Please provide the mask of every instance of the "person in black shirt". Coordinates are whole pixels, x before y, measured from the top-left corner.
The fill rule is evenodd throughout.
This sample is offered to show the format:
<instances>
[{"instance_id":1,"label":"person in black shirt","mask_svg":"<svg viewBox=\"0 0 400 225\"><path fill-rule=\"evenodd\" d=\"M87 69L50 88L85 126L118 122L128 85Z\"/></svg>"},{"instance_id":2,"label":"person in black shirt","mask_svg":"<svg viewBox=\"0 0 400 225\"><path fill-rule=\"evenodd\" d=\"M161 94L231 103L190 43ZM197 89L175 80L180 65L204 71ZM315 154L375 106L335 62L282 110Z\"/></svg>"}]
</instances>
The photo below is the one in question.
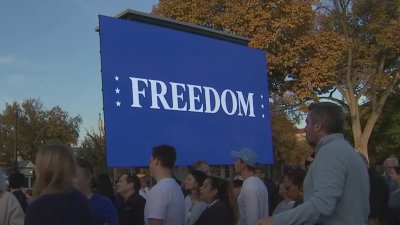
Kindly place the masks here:
<instances>
[{"instance_id":1,"label":"person in black shirt","mask_svg":"<svg viewBox=\"0 0 400 225\"><path fill-rule=\"evenodd\" d=\"M123 174L120 178L117 184L118 201L118 205L119 225L144 225L144 209L146 200L141 196L139 195L139 191L141 187L140 182L137 176L132 174Z\"/></svg>"},{"instance_id":2,"label":"person in black shirt","mask_svg":"<svg viewBox=\"0 0 400 225\"><path fill-rule=\"evenodd\" d=\"M268 199L269 211L269 215L272 215L273 212L276 207L281 200L279 193L278 186L270 179L268 177L266 173L266 168L264 165L260 164L256 164L255 175L261 179L264 183L268 191Z\"/></svg>"},{"instance_id":3,"label":"person in black shirt","mask_svg":"<svg viewBox=\"0 0 400 225\"><path fill-rule=\"evenodd\" d=\"M228 189L229 187L228 182L223 179L218 177L210 176L205 180L203 184L200 188L200 199L208 204L207 208L202 213L197 221L194 225L233 225L233 215L228 203Z\"/></svg>"},{"instance_id":4,"label":"person in black shirt","mask_svg":"<svg viewBox=\"0 0 400 225\"><path fill-rule=\"evenodd\" d=\"M26 196L21 189L25 181L25 175L19 172L15 172L9 176L9 186L13 194L17 199L21 206L24 212L26 212L27 206L27 198Z\"/></svg>"}]
</instances>

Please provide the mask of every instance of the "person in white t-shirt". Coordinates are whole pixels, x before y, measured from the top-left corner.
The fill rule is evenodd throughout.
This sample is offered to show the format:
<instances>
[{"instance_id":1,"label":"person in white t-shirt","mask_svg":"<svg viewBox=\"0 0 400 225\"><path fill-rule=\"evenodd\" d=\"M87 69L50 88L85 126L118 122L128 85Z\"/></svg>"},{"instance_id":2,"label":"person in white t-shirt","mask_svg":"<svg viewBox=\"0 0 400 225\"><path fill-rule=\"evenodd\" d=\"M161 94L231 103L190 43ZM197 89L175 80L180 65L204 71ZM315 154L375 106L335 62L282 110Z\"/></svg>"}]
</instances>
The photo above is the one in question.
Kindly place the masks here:
<instances>
[{"instance_id":1,"label":"person in white t-shirt","mask_svg":"<svg viewBox=\"0 0 400 225\"><path fill-rule=\"evenodd\" d=\"M236 225L254 225L261 218L265 217L269 215L268 194L267 189L265 185L259 178L255 176L255 169L258 156L252 149L245 148L237 152L235 151L230 152L234 158L235 156L235 164L234 162L235 171L242 176L243 180L243 185L238 197L237 200L239 211L239 219Z\"/></svg>"},{"instance_id":2,"label":"person in white t-shirt","mask_svg":"<svg viewBox=\"0 0 400 225\"><path fill-rule=\"evenodd\" d=\"M185 209L185 203L183 193L181 188L172 176L172 170L174 166L176 158L176 149L167 145L162 145L153 148L152 154L149 167L151 176L157 181L156 185L151 188L147 196L147 199L145 207L145 219L148 225L184 225Z\"/></svg>"}]
</instances>

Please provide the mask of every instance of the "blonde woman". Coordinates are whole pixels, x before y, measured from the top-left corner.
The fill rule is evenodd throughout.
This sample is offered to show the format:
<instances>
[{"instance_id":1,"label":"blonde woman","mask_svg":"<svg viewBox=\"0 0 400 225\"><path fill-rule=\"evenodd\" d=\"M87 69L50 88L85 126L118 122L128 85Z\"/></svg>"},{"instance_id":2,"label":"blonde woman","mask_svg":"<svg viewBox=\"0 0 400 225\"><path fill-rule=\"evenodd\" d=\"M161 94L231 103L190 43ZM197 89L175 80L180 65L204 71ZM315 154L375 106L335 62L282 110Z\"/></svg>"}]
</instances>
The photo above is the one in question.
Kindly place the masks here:
<instances>
[{"instance_id":1,"label":"blonde woman","mask_svg":"<svg viewBox=\"0 0 400 225\"><path fill-rule=\"evenodd\" d=\"M5 176L1 170L0 171L0 225L23 225L24 223L24 213L18 201L14 195L6 191L6 187Z\"/></svg>"},{"instance_id":2,"label":"blonde woman","mask_svg":"<svg viewBox=\"0 0 400 225\"><path fill-rule=\"evenodd\" d=\"M91 215L87 199L78 191L73 188L72 183L72 179L76 172L76 165L74 156L70 148L64 145L50 145L43 148L37 152L35 166L36 180L33 189L33 201L26 212L25 225L84 225L93 224L91 220Z\"/></svg>"}]
</instances>

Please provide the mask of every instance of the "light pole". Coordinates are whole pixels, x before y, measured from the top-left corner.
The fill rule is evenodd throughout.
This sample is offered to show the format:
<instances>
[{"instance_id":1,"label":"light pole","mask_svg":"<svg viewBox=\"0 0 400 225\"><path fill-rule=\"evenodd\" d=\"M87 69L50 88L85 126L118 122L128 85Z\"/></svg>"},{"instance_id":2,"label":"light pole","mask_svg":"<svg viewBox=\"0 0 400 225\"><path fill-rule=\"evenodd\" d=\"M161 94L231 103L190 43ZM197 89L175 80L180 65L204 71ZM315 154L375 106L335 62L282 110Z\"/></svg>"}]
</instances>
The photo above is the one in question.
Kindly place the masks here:
<instances>
[{"instance_id":1,"label":"light pole","mask_svg":"<svg viewBox=\"0 0 400 225\"><path fill-rule=\"evenodd\" d=\"M17 129L18 122L17 124L18 116L18 108L17 108L15 113L15 117L14 132L14 158L13 156L14 160L14 165L13 165L15 172L18 172L18 168L17 151L17 144L18 132L17 131L18 127Z\"/></svg>"}]
</instances>

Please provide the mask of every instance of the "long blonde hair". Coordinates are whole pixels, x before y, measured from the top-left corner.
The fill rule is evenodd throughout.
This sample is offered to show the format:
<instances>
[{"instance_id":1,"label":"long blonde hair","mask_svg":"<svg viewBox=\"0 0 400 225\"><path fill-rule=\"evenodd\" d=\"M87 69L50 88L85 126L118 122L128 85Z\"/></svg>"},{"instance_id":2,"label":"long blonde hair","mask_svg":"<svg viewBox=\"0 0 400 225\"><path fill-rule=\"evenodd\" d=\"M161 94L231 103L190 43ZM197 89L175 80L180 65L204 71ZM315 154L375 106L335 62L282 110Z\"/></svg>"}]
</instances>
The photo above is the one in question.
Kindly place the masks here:
<instances>
[{"instance_id":1,"label":"long blonde hair","mask_svg":"<svg viewBox=\"0 0 400 225\"><path fill-rule=\"evenodd\" d=\"M38 151L36 158L35 166L36 178L34 185L32 189L33 193L33 198L44 194L59 193L66 193L72 189L72 179L76 172L76 165L75 158L72 151L69 147L65 145L53 144L45 147Z\"/></svg>"}]
</instances>

